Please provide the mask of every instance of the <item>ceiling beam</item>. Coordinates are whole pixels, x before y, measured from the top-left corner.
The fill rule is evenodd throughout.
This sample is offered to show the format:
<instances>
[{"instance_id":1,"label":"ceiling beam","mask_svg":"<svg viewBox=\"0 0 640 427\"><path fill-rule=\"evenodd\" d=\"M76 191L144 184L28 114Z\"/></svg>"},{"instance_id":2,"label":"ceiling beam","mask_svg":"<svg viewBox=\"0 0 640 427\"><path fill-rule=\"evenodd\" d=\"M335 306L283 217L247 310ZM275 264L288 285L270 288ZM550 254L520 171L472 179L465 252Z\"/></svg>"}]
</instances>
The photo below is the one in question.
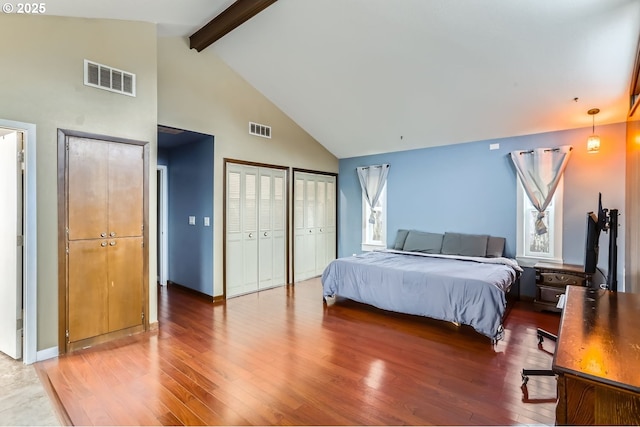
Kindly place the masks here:
<instances>
[{"instance_id":1,"label":"ceiling beam","mask_svg":"<svg viewBox=\"0 0 640 427\"><path fill-rule=\"evenodd\" d=\"M190 48L195 49L199 52L256 15L278 0L236 0L233 4L192 35L190 37Z\"/></svg>"}]
</instances>

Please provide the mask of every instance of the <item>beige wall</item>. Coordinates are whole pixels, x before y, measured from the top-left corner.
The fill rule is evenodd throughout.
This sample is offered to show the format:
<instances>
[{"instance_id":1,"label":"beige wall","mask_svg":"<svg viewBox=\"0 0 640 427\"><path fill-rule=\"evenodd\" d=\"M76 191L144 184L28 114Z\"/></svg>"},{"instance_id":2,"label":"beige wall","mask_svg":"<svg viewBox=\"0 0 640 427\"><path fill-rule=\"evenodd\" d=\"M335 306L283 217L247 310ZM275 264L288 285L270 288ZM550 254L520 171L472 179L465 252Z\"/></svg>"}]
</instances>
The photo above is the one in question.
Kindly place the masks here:
<instances>
[{"instance_id":1,"label":"beige wall","mask_svg":"<svg viewBox=\"0 0 640 427\"><path fill-rule=\"evenodd\" d=\"M209 49L199 53L188 48L188 40L181 38L159 38L158 43L158 124L214 135L214 260L214 295L221 295L223 291L223 229L222 225L223 211L223 159L227 158L330 172L338 172L338 160L287 116L231 69ZM272 126L272 139L249 136L248 131L248 121Z\"/></svg>"},{"instance_id":2,"label":"beige wall","mask_svg":"<svg viewBox=\"0 0 640 427\"><path fill-rule=\"evenodd\" d=\"M107 20L94 20L39 16L1 15L0 20L0 32L2 64L0 68L0 118L36 124L37 161L38 291L37 349L42 350L57 346L58 305L57 234L57 129L61 128L147 141L151 143L150 197L151 211L155 210L157 94L156 33L154 24ZM83 59L88 59L135 73L137 77L137 97L129 97L85 86L83 82ZM157 318L155 285L156 267L155 250L151 250L150 265L151 296L149 317L152 322ZM151 247L155 248L155 231L150 233ZM155 230L155 217L151 217L150 229Z\"/></svg>"}]
</instances>

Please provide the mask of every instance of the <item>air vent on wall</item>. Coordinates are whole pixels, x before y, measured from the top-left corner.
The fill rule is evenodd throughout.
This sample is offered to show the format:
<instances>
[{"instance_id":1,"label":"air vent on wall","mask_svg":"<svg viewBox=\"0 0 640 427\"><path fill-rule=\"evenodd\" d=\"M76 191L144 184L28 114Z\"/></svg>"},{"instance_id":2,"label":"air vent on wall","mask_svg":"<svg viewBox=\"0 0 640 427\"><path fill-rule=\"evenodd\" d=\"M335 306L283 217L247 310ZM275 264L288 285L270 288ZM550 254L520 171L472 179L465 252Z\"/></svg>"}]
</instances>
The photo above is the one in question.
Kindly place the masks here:
<instances>
[{"instance_id":1,"label":"air vent on wall","mask_svg":"<svg viewBox=\"0 0 640 427\"><path fill-rule=\"evenodd\" d=\"M136 78L135 74L97 63L88 60L84 60L84 83L85 85L102 89L130 96L136 96Z\"/></svg>"},{"instance_id":2,"label":"air vent on wall","mask_svg":"<svg viewBox=\"0 0 640 427\"><path fill-rule=\"evenodd\" d=\"M252 135L268 138L271 138L271 127L269 126L258 124L253 122L249 122L249 133Z\"/></svg>"}]
</instances>

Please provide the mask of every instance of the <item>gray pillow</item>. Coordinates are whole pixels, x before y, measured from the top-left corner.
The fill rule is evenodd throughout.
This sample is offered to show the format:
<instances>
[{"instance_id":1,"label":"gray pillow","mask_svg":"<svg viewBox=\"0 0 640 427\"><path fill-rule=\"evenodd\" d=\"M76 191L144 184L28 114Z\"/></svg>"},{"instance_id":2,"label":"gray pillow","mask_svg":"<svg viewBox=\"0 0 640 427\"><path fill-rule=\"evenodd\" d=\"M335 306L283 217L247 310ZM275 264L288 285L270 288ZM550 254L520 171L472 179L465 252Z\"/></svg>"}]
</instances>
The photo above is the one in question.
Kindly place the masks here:
<instances>
[{"instance_id":1,"label":"gray pillow","mask_svg":"<svg viewBox=\"0 0 640 427\"><path fill-rule=\"evenodd\" d=\"M479 235L456 233L446 232L442 244L442 254L478 257L485 257L487 249L488 235Z\"/></svg>"},{"instance_id":2,"label":"gray pillow","mask_svg":"<svg viewBox=\"0 0 640 427\"><path fill-rule=\"evenodd\" d=\"M406 238L403 248L406 251L425 252L423 253L439 254L441 251L443 239L443 234L424 232L414 230L410 230Z\"/></svg>"},{"instance_id":3,"label":"gray pillow","mask_svg":"<svg viewBox=\"0 0 640 427\"><path fill-rule=\"evenodd\" d=\"M398 250L402 250L404 246L409 230L401 229L400 228L397 232L396 238L394 244L393 249Z\"/></svg>"},{"instance_id":4,"label":"gray pillow","mask_svg":"<svg viewBox=\"0 0 640 427\"><path fill-rule=\"evenodd\" d=\"M489 236L487 244L486 253L486 257L502 257L504 252L505 241L506 239L502 237Z\"/></svg>"}]
</instances>

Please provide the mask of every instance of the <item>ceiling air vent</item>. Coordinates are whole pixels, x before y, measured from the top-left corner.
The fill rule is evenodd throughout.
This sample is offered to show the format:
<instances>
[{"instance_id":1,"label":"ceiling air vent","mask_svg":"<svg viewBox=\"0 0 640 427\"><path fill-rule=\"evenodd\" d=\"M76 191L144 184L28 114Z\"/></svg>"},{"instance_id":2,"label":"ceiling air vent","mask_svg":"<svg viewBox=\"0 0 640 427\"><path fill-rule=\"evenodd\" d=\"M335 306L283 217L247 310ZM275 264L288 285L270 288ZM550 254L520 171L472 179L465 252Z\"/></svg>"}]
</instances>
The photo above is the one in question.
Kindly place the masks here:
<instances>
[{"instance_id":1,"label":"ceiling air vent","mask_svg":"<svg viewBox=\"0 0 640 427\"><path fill-rule=\"evenodd\" d=\"M84 60L84 84L90 86L130 96L136 96L136 78L135 74L97 63L88 60Z\"/></svg>"},{"instance_id":2,"label":"ceiling air vent","mask_svg":"<svg viewBox=\"0 0 640 427\"><path fill-rule=\"evenodd\" d=\"M271 127L269 126L258 124L253 122L249 122L249 133L252 135L258 136L266 138L271 138Z\"/></svg>"}]
</instances>

